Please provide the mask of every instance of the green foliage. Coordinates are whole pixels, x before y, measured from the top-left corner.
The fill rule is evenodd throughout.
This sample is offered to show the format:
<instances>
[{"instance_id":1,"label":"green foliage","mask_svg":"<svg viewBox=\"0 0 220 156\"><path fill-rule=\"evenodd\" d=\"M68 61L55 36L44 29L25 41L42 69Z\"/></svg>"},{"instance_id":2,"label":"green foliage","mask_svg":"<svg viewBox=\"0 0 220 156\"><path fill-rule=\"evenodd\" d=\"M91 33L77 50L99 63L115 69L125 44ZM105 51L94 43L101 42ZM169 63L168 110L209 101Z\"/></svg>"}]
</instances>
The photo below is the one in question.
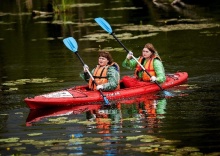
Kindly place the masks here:
<instances>
[{"instance_id":1,"label":"green foliage","mask_svg":"<svg viewBox=\"0 0 220 156\"><path fill-rule=\"evenodd\" d=\"M69 6L74 3L76 3L74 1L70 0L62 0L62 4L60 4L60 0L54 0L53 2L53 6L54 12L65 12L71 7L67 7Z\"/></svg>"}]
</instances>

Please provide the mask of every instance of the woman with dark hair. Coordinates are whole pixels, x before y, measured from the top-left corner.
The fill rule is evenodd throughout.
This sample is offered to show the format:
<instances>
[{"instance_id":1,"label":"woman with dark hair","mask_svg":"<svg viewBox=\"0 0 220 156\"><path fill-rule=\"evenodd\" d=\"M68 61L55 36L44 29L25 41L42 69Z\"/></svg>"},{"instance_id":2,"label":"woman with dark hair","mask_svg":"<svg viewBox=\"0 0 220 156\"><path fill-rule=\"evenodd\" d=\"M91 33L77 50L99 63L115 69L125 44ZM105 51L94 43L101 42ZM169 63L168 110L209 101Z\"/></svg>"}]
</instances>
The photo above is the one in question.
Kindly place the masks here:
<instances>
[{"instance_id":1,"label":"woman with dark hair","mask_svg":"<svg viewBox=\"0 0 220 156\"><path fill-rule=\"evenodd\" d=\"M165 71L163 65L159 56L156 50L152 44L151 43L147 43L144 47L142 51L142 56L141 56L137 59L140 64L148 71L151 76L150 78L147 73L144 71L143 70L137 62L136 60L132 59L133 52L129 52L125 60L123 61L122 66L126 68L135 70L135 77L140 80L143 81L150 81L154 82L156 81L160 83L163 83L166 79L165 75Z\"/></svg>"},{"instance_id":2,"label":"woman with dark hair","mask_svg":"<svg viewBox=\"0 0 220 156\"><path fill-rule=\"evenodd\" d=\"M121 88L120 87L119 81L120 81L119 67L117 63L113 61L112 57L110 53L105 51L100 51L99 53L98 64L91 72L97 84L97 87L95 84L93 80L92 80L87 72L88 67L86 64L84 67L84 74L81 74L81 77L88 82L89 82L89 88L92 90L98 90L100 89L104 91L109 91L117 89Z\"/></svg>"}]
</instances>

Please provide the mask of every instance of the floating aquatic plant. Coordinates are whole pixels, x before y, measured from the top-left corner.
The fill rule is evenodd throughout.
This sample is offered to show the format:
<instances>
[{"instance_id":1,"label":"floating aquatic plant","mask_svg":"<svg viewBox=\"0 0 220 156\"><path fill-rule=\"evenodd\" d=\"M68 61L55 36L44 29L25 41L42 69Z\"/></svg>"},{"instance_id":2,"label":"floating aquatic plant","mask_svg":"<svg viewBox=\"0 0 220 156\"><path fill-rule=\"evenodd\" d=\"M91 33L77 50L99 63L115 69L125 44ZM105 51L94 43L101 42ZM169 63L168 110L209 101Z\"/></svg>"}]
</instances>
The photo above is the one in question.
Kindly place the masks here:
<instances>
[{"instance_id":1,"label":"floating aquatic plant","mask_svg":"<svg viewBox=\"0 0 220 156\"><path fill-rule=\"evenodd\" d=\"M54 82L58 80L55 78L48 78L44 77L46 78L39 78L25 79L20 79L13 81L7 81L1 85L9 85L7 86L12 85L21 85L29 83L45 83Z\"/></svg>"},{"instance_id":2,"label":"floating aquatic plant","mask_svg":"<svg viewBox=\"0 0 220 156\"><path fill-rule=\"evenodd\" d=\"M110 10L114 11L119 10L137 10L142 9L142 7L136 8L138 7L116 7L118 8L104 9L106 10Z\"/></svg>"},{"instance_id":3,"label":"floating aquatic plant","mask_svg":"<svg viewBox=\"0 0 220 156\"><path fill-rule=\"evenodd\" d=\"M15 138L0 139L0 142L4 142L5 144L0 145L1 148L5 148L9 150L13 147L13 151L14 150L18 152L26 150L25 144L35 146L35 148L40 149L47 147L48 149L39 155L46 155L51 154L52 151L69 149L67 150L77 150L83 148L80 146L87 144L96 144L97 146L104 147L111 145L111 141L107 142L103 142L103 139L100 137L88 137L76 138L72 138L68 140L62 140L58 139L50 140L39 140L27 139L21 140L20 138L14 137ZM154 155L160 154L161 155L203 155L198 148L194 147L186 147L178 148L172 144L179 140L167 140L167 139L154 136L150 135L140 135L138 136L127 136L126 138L127 142L124 147L124 150L126 150L144 153L154 153ZM93 150L94 155L95 154L104 154L105 152L106 151L99 149L101 150ZM27 135L31 136L38 136L43 134L41 133L32 133ZM220 155L219 151L214 153L210 153L207 155ZM115 138L115 139L111 137L110 140L120 140L119 138ZM134 142L135 141L138 146L133 146ZM63 154L59 152L55 154L63 155ZM138 140L140 140L140 142L138 145Z\"/></svg>"},{"instance_id":4,"label":"floating aquatic plant","mask_svg":"<svg viewBox=\"0 0 220 156\"><path fill-rule=\"evenodd\" d=\"M17 151L22 151L26 150L26 147L14 147L13 149Z\"/></svg>"},{"instance_id":5,"label":"floating aquatic plant","mask_svg":"<svg viewBox=\"0 0 220 156\"><path fill-rule=\"evenodd\" d=\"M197 30L206 28L210 28L219 27L219 24L211 23L202 23L198 24L179 24L169 25L161 26L147 25L149 24L145 25L129 25L121 27L121 30L126 31L142 31L155 32L159 32L163 31L165 32L169 31L182 30Z\"/></svg>"},{"instance_id":6,"label":"floating aquatic plant","mask_svg":"<svg viewBox=\"0 0 220 156\"><path fill-rule=\"evenodd\" d=\"M11 137L13 138L1 139L0 138L0 142L19 142L17 141L21 138L15 137Z\"/></svg>"},{"instance_id":7,"label":"floating aquatic plant","mask_svg":"<svg viewBox=\"0 0 220 156\"><path fill-rule=\"evenodd\" d=\"M101 155L100 154L102 155L106 153L105 150L93 150L93 153Z\"/></svg>"},{"instance_id":8,"label":"floating aquatic plant","mask_svg":"<svg viewBox=\"0 0 220 156\"><path fill-rule=\"evenodd\" d=\"M99 3L77 3L75 4L71 4L66 6L73 7L90 7L102 5Z\"/></svg>"},{"instance_id":9,"label":"floating aquatic plant","mask_svg":"<svg viewBox=\"0 0 220 156\"><path fill-rule=\"evenodd\" d=\"M58 82L62 82L62 80L59 81L55 78L48 78L44 77L46 78L40 78L24 79L20 79L13 81L7 81L1 84L4 88L0 89L5 92L15 91L19 90L17 89L19 88L14 86L29 84L27 83L43 83Z\"/></svg>"},{"instance_id":10,"label":"floating aquatic plant","mask_svg":"<svg viewBox=\"0 0 220 156\"><path fill-rule=\"evenodd\" d=\"M95 124L97 122L91 121L79 121L78 123L82 124L87 125Z\"/></svg>"},{"instance_id":11,"label":"floating aquatic plant","mask_svg":"<svg viewBox=\"0 0 220 156\"><path fill-rule=\"evenodd\" d=\"M38 136L44 134L42 133L31 133L26 135L30 136Z\"/></svg>"}]
</instances>

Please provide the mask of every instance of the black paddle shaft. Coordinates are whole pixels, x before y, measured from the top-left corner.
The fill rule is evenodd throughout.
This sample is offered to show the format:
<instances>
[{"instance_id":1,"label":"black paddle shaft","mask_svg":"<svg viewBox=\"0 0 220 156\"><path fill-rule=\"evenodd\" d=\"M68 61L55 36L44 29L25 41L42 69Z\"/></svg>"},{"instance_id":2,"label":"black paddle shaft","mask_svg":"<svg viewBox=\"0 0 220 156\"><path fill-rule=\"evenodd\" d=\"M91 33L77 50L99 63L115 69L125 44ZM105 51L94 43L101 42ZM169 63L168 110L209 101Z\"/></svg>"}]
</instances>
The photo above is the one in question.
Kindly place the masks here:
<instances>
[{"instance_id":1,"label":"black paddle shaft","mask_svg":"<svg viewBox=\"0 0 220 156\"><path fill-rule=\"evenodd\" d=\"M113 32L109 35L112 35L117 41L125 50L128 54L129 52L129 50L124 46L122 42L118 40L118 39Z\"/></svg>"},{"instance_id":2,"label":"black paddle shaft","mask_svg":"<svg viewBox=\"0 0 220 156\"><path fill-rule=\"evenodd\" d=\"M75 52L75 53L79 59L80 61L83 65L84 67L85 63L84 62L78 53L79 52ZM92 76L93 81L97 87L97 85L98 85ZM91 78L91 75L90 76Z\"/></svg>"},{"instance_id":3,"label":"black paddle shaft","mask_svg":"<svg viewBox=\"0 0 220 156\"><path fill-rule=\"evenodd\" d=\"M79 59L80 61L83 65L84 67L85 64L81 57L79 55L77 51L75 53Z\"/></svg>"}]
</instances>

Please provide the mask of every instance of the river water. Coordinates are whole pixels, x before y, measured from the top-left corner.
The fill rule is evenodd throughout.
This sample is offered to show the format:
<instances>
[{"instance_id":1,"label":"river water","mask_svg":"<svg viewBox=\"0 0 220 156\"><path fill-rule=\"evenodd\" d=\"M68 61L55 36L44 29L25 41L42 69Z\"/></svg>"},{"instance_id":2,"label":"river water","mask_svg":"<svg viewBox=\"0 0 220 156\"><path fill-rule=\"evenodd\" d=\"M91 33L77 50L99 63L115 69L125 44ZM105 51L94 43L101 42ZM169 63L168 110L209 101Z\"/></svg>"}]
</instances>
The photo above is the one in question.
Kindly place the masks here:
<instances>
[{"instance_id":1,"label":"river water","mask_svg":"<svg viewBox=\"0 0 220 156\"><path fill-rule=\"evenodd\" d=\"M154 4L150 1L104 1L99 0L88 2L81 1L69 2L65 3L66 13L61 2L53 1L54 9L60 9L60 13L43 12L32 14L32 10L45 11L49 8L48 2L30 0L9 2L0 0L0 110L0 155L110 155L158 155L162 154L177 155L220 155L220 113L219 99L220 87L219 82L220 78L219 55L220 31L219 27L220 21L220 2L204 2L200 4L186 4L182 6L170 6L168 1L158 2ZM123 103L118 103L109 108L104 108L100 105L81 106L30 111L23 100L27 97L58 90L86 83L78 76L82 69L82 65L76 56L66 48L62 41L66 37L72 36L76 39L78 46L78 51L85 62L92 69L97 63L97 52L100 48L110 51L115 61L120 64L127 55L118 43L93 20L97 17L102 17L109 22L116 35L123 44L137 56L141 53L142 47L148 42L153 43L162 58L166 73L174 73L178 71L186 71L189 75L188 81L183 85L168 90L175 95L169 98L162 98L149 99L144 94L137 102ZM121 76L134 74L133 72L121 67Z\"/></svg>"}]
</instances>

